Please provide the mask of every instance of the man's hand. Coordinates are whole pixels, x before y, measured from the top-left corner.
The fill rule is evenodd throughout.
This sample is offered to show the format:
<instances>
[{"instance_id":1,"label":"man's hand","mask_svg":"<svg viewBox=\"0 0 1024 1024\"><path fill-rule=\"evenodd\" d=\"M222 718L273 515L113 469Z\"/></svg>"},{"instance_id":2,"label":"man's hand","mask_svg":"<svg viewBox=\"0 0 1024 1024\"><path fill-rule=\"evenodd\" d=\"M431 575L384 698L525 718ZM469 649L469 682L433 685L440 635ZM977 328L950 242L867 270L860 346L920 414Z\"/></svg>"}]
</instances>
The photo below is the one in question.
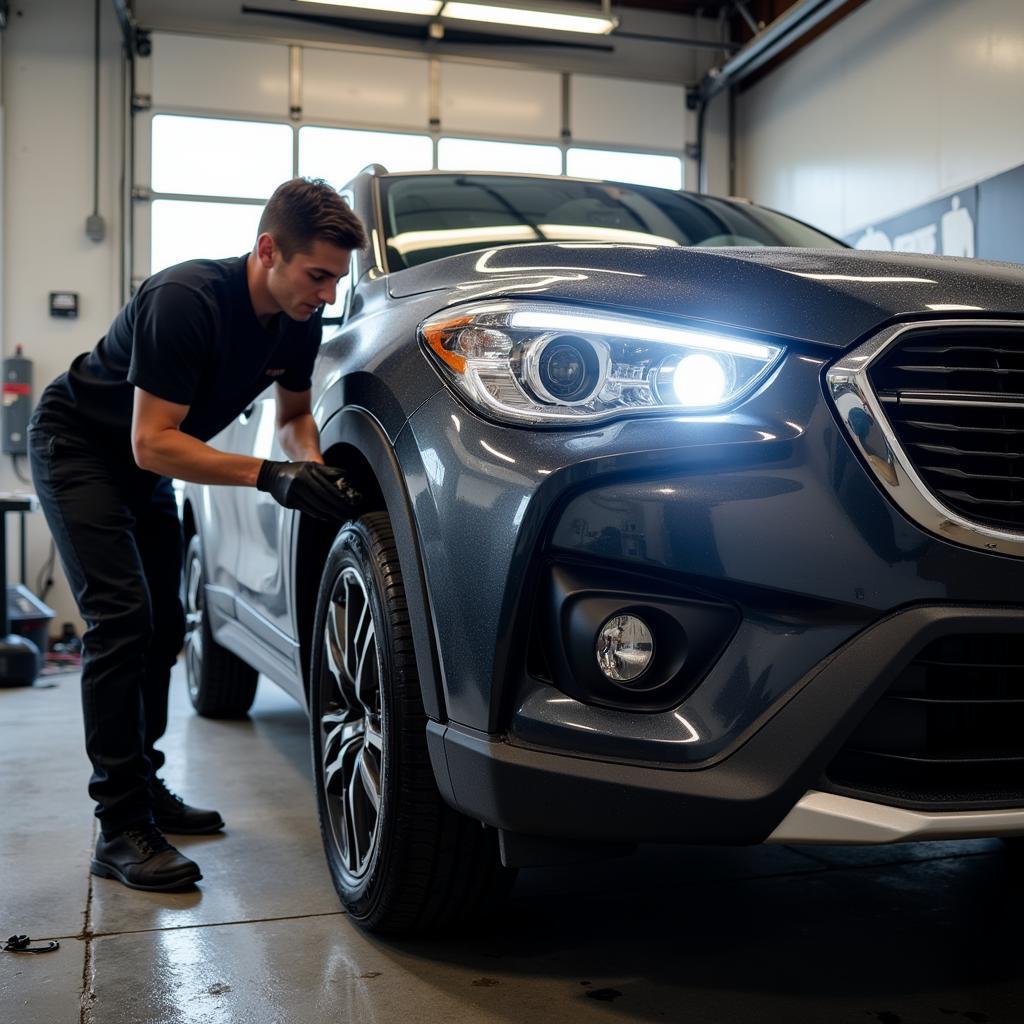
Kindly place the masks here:
<instances>
[{"instance_id":1,"label":"man's hand","mask_svg":"<svg viewBox=\"0 0 1024 1024\"><path fill-rule=\"evenodd\" d=\"M313 462L282 462L267 460L262 463L256 485L259 490L269 493L282 506L308 513L320 519L337 520L349 518L360 502L362 496L350 487L340 469Z\"/></svg>"}]
</instances>

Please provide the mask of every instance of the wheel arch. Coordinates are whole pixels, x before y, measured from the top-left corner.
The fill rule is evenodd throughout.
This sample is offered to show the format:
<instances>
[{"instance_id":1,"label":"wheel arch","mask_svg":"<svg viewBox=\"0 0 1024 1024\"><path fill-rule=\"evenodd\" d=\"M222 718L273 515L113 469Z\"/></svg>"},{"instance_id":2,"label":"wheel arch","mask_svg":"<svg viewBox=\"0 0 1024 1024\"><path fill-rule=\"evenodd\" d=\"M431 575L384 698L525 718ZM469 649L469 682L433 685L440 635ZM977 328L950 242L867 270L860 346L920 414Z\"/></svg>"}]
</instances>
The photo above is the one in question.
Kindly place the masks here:
<instances>
[{"instance_id":1,"label":"wheel arch","mask_svg":"<svg viewBox=\"0 0 1024 1024\"><path fill-rule=\"evenodd\" d=\"M376 419L365 409L347 405L320 427L321 449L328 464L345 468L366 500L359 512L386 511L390 519L398 550L415 647L416 661L424 707L428 717L441 722L447 720L432 618L418 536L406 487L392 444ZM294 522L292 577L296 626L308 702L314 617L320 580L319 571L303 572L302 566L321 567L338 531L333 524L325 525L308 516L296 515Z\"/></svg>"}]
</instances>

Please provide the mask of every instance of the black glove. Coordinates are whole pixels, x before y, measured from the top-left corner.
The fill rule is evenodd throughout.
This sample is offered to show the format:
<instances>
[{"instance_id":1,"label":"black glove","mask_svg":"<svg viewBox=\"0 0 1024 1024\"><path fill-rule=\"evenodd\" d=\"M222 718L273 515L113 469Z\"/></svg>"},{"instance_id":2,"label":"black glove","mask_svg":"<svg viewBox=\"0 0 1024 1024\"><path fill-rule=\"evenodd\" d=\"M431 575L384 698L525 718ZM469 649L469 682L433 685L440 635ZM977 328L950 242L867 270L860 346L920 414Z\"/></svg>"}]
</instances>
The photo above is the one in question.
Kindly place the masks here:
<instances>
[{"instance_id":1,"label":"black glove","mask_svg":"<svg viewBox=\"0 0 1024 1024\"><path fill-rule=\"evenodd\" d=\"M260 469L256 485L258 490L269 493L282 506L304 512L321 519L334 520L349 518L360 503L361 495L349 486L341 469L312 462L286 462L265 460Z\"/></svg>"}]
</instances>

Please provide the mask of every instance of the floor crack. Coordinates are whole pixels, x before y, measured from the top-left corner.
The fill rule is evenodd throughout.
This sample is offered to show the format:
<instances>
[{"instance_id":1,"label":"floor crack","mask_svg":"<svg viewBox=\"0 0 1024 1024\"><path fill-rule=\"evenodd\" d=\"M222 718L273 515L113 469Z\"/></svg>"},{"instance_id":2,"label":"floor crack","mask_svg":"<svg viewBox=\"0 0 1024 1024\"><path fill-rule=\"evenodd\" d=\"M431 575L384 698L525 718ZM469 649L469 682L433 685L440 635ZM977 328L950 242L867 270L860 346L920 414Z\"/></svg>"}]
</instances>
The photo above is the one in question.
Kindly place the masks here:
<instances>
[{"instance_id":1,"label":"floor crack","mask_svg":"<svg viewBox=\"0 0 1024 1024\"><path fill-rule=\"evenodd\" d=\"M93 1024L93 1004L95 1000L95 973L93 961L93 891L94 877L90 870L88 874L88 885L82 933L80 937L84 943L84 952L79 1024ZM97 823L94 817L91 840L93 850L97 836Z\"/></svg>"}]
</instances>

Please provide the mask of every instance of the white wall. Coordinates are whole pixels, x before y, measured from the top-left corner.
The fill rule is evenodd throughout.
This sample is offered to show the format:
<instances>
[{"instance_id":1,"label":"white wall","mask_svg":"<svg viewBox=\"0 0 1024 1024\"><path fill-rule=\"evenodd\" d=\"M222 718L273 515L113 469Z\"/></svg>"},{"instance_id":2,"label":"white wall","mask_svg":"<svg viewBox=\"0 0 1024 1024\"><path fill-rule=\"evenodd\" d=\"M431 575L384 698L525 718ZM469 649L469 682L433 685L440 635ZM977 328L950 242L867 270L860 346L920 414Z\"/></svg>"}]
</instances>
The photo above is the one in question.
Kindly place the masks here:
<instances>
[{"instance_id":1,"label":"white wall","mask_svg":"<svg viewBox=\"0 0 1024 1024\"><path fill-rule=\"evenodd\" d=\"M92 208L93 5L79 0L36 0L32 3L12 5L9 26L3 34L2 91L4 111L2 185L3 215L3 306L0 316L3 354L11 354L19 342L34 363L35 394L104 333L119 304L120 223L117 184L119 177L119 33L110 3L103 3L103 72L101 80L101 176L100 211L107 221L107 240L97 244L85 237L85 221ZM40 511L29 517L29 587L49 550L49 534ZM80 319L57 320L48 316L48 293L55 289L80 293ZM55 587L47 599L57 613L57 621L79 622L73 600L58 566ZM15 476L9 456L0 456L0 490L28 490ZM8 519L9 579L16 580L18 535L16 516ZM27 460L19 460L27 475Z\"/></svg>"},{"instance_id":2,"label":"white wall","mask_svg":"<svg viewBox=\"0 0 1024 1024\"><path fill-rule=\"evenodd\" d=\"M791 213L836 234L844 234L1020 164L1024 163L1024 8L1021 0L870 0L738 98L738 191L754 200Z\"/></svg>"}]
</instances>

